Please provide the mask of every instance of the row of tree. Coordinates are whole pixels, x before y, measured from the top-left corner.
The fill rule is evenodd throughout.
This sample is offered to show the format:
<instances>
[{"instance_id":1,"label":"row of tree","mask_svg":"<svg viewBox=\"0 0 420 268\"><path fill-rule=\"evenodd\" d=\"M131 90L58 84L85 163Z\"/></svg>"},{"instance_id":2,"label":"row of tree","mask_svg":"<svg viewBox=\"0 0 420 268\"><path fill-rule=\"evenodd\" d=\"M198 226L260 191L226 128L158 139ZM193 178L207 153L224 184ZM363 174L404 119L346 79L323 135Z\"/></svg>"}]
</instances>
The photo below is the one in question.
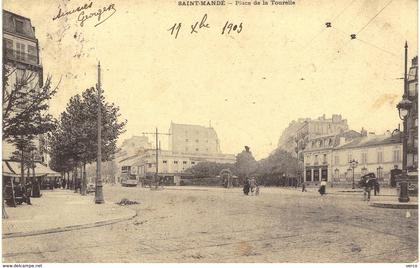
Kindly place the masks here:
<instances>
[{"instance_id":1,"label":"row of tree","mask_svg":"<svg viewBox=\"0 0 420 268\"><path fill-rule=\"evenodd\" d=\"M107 161L112 160L117 150L116 142L120 134L124 132L126 121L120 121L119 107L112 103L107 103L102 93L100 101L98 99L98 90L92 87L85 90L81 95L77 94L70 99L65 111L61 113L59 120L50 138L49 146L51 159L50 164L51 168L62 173L63 178L67 177L69 182L71 171L73 180L77 180L78 169L82 171L81 186L81 193L85 196L87 183L86 172L86 165L94 162L97 160L98 110L98 104L101 108L101 122L102 126L101 139L102 161Z\"/></svg>"},{"instance_id":2,"label":"row of tree","mask_svg":"<svg viewBox=\"0 0 420 268\"><path fill-rule=\"evenodd\" d=\"M298 173L298 161L296 157L293 157L291 153L281 149L277 149L271 153L268 157L258 161L255 160L249 147L246 145L244 150L236 156L236 162L233 164L226 164L210 162L201 162L185 171L191 173L194 177L198 178L213 177L218 176L223 169L227 169L231 170L233 174L239 177L239 179L243 179L247 177L254 176L264 181L265 180L269 181L274 177L282 176L289 177L297 177Z\"/></svg>"}]
</instances>

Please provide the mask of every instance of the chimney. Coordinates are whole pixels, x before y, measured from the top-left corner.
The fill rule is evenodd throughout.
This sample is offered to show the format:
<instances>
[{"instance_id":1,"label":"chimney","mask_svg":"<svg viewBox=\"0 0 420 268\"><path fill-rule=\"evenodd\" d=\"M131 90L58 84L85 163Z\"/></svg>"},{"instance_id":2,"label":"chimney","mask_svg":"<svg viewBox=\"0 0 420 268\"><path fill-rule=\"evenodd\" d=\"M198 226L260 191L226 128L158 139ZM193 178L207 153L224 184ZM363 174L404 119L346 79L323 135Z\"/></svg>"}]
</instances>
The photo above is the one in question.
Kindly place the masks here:
<instances>
[{"instance_id":1,"label":"chimney","mask_svg":"<svg viewBox=\"0 0 420 268\"><path fill-rule=\"evenodd\" d=\"M367 131L362 127L361 131L360 132L361 136L367 136Z\"/></svg>"}]
</instances>

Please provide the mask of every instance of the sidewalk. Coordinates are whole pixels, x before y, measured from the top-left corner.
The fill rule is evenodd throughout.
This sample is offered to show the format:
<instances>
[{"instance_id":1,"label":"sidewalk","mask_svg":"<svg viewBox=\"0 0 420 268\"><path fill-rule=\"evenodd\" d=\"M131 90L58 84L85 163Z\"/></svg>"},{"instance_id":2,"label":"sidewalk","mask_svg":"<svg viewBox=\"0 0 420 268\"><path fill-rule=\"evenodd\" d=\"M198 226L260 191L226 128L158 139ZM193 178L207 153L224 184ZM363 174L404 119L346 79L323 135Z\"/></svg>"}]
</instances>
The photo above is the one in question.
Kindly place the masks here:
<instances>
[{"instance_id":1,"label":"sidewalk","mask_svg":"<svg viewBox=\"0 0 420 268\"><path fill-rule=\"evenodd\" d=\"M134 210L111 203L95 204L93 195L82 196L69 190L64 190L56 189L52 191L42 191L42 198L31 198L32 206L24 204L16 207L6 207L8 219L3 219L3 238L19 237L66 231L70 230L87 228L109 224L133 218L136 214Z\"/></svg>"}]
</instances>

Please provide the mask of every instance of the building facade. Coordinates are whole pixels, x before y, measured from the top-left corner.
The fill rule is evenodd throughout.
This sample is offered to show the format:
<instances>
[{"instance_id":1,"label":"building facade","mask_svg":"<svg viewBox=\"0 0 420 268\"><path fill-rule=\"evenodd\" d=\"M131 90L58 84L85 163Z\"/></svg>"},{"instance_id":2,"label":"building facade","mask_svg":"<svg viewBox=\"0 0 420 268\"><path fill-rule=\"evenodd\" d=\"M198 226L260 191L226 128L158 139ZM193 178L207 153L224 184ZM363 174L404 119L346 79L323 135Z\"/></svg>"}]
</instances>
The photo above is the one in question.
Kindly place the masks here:
<instances>
[{"instance_id":1,"label":"building facade","mask_svg":"<svg viewBox=\"0 0 420 268\"><path fill-rule=\"evenodd\" d=\"M411 105L410 111L407 117L407 130L408 134L407 141L407 171L416 175L418 170L418 58L417 56L412 59L411 64L409 71L407 80L408 94L407 98L412 102L412 107Z\"/></svg>"},{"instance_id":2,"label":"building facade","mask_svg":"<svg viewBox=\"0 0 420 268\"><path fill-rule=\"evenodd\" d=\"M206 127L197 125L181 124L170 123L169 150L158 149L158 176L163 177L167 180L171 181L175 184L179 182L182 176L190 176L185 171L200 162L228 163L232 164L236 162L236 156L231 154L223 154L220 150L219 140L215 131L212 127ZM124 153L120 153L118 164L120 168L120 175L122 169L129 169L131 174L135 175L139 178L153 178L156 174L156 149L151 146L146 138L132 138L123 143L122 148L129 147L137 142L143 145L137 150L132 150L126 149Z\"/></svg>"},{"instance_id":3,"label":"building facade","mask_svg":"<svg viewBox=\"0 0 420 268\"><path fill-rule=\"evenodd\" d=\"M325 115L316 119L306 120L302 125L296 132L296 140L295 138L296 146L296 150L297 156L300 161L303 161L303 153L309 141L317 136L320 136L332 134L337 134L344 131L348 130L347 120L343 119L341 115L333 114L331 118L326 118Z\"/></svg>"},{"instance_id":4,"label":"building facade","mask_svg":"<svg viewBox=\"0 0 420 268\"><path fill-rule=\"evenodd\" d=\"M169 130L170 135L169 138L169 150L175 153L182 153L202 155L208 155L221 154L219 140L216 132L211 126L207 127L198 125L182 124L178 124L171 122Z\"/></svg>"},{"instance_id":5,"label":"building facade","mask_svg":"<svg viewBox=\"0 0 420 268\"><path fill-rule=\"evenodd\" d=\"M37 90L43 86L43 68L40 61L39 52L39 45L38 40L35 35L35 29L32 25L30 19L3 9L3 64L7 72L7 85L5 88L6 94L11 94L16 87L21 87L25 90ZM48 164L48 156L43 148L46 142L45 137L38 137L33 141L38 150L35 153L35 160ZM3 141L3 159L10 159L11 155L17 149L11 144ZM25 98L28 96L24 94L18 98ZM26 108L17 106L17 110Z\"/></svg>"},{"instance_id":6,"label":"building facade","mask_svg":"<svg viewBox=\"0 0 420 268\"><path fill-rule=\"evenodd\" d=\"M306 147L303 151L304 159L304 182L312 182L316 183L324 179L328 181L332 181L333 162L333 152L334 148L349 141L353 139L361 136L361 134L355 131L351 130L337 134L330 134L317 136L310 139L308 139L308 143Z\"/></svg>"},{"instance_id":7,"label":"building facade","mask_svg":"<svg viewBox=\"0 0 420 268\"><path fill-rule=\"evenodd\" d=\"M168 178L172 180L176 184L178 183L182 176L187 175L186 170L201 162L229 163L231 164L235 163L236 159L235 155L225 154L213 154L212 156L206 155L191 154L185 153L178 153L167 150L158 150L158 176ZM144 150L144 154L138 156L131 166L132 166L131 171L140 178L152 178L156 172L156 150L152 149Z\"/></svg>"},{"instance_id":8,"label":"building facade","mask_svg":"<svg viewBox=\"0 0 420 268\"><path fill-rule=\"evenodd\" d=\"M392 135L388 133L384 135L377 135L369 134L341 144L335 147L332 152L331 164L332 174L332 181L336 183L352 183L353 177L353 170L350 165L350 161L355 160L359 163L357 165L354 169L354 177L356 182L359 181L360 177L368 173L375 173L376 176L381 183L389 185L391 181L391 171L395 169L401 169L402 165L402 141L401 134Z\"/></svg>"}]
</instances>

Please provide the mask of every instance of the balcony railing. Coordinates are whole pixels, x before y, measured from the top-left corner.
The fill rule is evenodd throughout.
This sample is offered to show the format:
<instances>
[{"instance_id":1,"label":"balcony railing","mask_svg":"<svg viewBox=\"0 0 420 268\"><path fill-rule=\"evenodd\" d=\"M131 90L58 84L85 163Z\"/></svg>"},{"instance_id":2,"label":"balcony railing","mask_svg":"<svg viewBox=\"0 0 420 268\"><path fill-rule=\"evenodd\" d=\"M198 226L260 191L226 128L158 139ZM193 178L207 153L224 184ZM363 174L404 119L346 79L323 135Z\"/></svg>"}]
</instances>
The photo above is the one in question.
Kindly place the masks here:
<instances>
[{"instance_id":1,"label":"balcony railing","mask_svg":"<svg viewBox=\"0 0 420 268\"><path fill-rule=\"evenodd\" d=\"M17 61L24 63L35 65L39 65L37 55L27 54L29 53L24 53L24 52L12 49L5 49L4 51L5 55L4 55L6 59Z\"/></svg>"}]
</instances>

